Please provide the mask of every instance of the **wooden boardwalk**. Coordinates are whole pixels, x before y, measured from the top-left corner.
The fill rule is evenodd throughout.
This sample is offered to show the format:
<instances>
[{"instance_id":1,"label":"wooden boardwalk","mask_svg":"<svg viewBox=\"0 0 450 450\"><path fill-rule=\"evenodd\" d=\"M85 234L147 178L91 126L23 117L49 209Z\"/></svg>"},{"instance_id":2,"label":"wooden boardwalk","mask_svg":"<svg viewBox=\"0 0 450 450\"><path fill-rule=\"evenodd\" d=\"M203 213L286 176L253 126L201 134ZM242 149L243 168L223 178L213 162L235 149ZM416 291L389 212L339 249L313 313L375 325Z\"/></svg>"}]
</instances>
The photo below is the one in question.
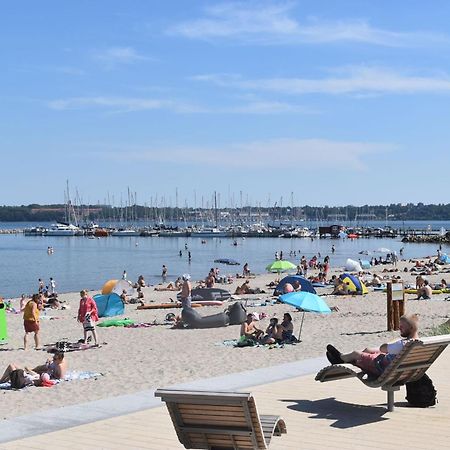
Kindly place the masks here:
<instances>
[{"instance_id":1,"label":"wooden boardwalk","mask_svg":"<svg viewBox=\"0 0 450 450\"><path fill-rule=\"evenodd\" d=\"M290 450L363 449L367 450L392 449L450 449L450 351L446 350L428 372L434 383L438 392L439 403L436 407L424 409L410 408L406 405L404 388L396 394L396 410L390 414L384 407L386 396L381 390L366 388L359 380L351 379L327 383L314 382L314 374L244 389L254 394L260 414L275 414L283 416L287 425L287 435L272 438L271 450ZM1 444L1 450L26 449L138 449L167 450L184 448L179 444L165 406L139 412Z\"/></svg>"}]
</instances>

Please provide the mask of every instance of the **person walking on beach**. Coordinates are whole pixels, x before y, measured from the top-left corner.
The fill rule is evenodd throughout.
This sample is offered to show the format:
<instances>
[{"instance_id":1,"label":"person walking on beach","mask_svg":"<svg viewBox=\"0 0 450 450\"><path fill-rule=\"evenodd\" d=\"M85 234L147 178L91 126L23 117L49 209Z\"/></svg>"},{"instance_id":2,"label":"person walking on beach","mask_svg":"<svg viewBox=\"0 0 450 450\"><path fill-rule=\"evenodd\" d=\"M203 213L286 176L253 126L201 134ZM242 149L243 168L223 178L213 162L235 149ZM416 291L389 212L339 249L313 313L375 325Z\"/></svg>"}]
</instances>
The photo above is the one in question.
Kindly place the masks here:
<instances>
[{"instance_id":1,"label":"person walking on beach","mask_svg":"<svg viewBox=\"0 0 450 450\"><path fill-rule=\"evenodd\" d=\"M78 316L77 321L83 324L84 339L84 343L87 343L87 335L89 331L94 338L95 346L98 346L98 342L95 324L98 320L98 311L97 306L94 300L88 294L87 290L81 290L80 293L80 303L78 311Z\"/></svg>"},{"instance_id":2,"label":"person walking on beach","mask_svg":"<svg viewBox=\"0 0 450 450\"><path fill-rule=\"evenodd\" d=\"M51 295L55 295L56 293L56 284L55 280L51 277L50 276L49 285L49 294Z\"/></svg>"},{"instance_id":3,"label":"person walking on beach","mask_svg":"<svg viewBox=\"0 0 450 450\"><path fill-rule=\"evenodd\" d=\"M362 369L363 371L376 376L380 375L398 354L402 351L404 346L410 341L418 338L418 317L415 313L401 316L399 326L401 339L391 343L382 344L379 348L367 348L362 351L356 351L346 354L340 353L333 345L328 345L326 355L331 364L335 364L350 363Z\"/></svg>"},{"instance_id":4,"label":"person walking on beach","mask_svg":"<svg viewBox=\"0 0 450 450\"><path fill-rule=\"evenodd\" d=\"M190 275L185 273L182 277L183 283L181 289L181 293L180 295L182 308L191 307L191 297L192 287L190 281Z\"/></svg>"},{"instance_id":5,"label":"person walking on beach","mask_svg":"<svg viewBox=\"0 0 450 450\"><path fill-rule=\"evenodd\" d=\"M43 293L44 287L44 283L42 279L40 277L38 280L38 292L39 294Z\"/></svg>"},{"instance_id":6,"label":"person walking on beach","mask_svg":"<svg viewBox=\"0 0 450 450\"><path fill-rule=\"evenodd\" d=\"M41 303L40 294L34 294L31 299L26 305L23 312L24 328L25 332L24 339L24 350L28 349L27 348L27 338L29 333L34 333L34 337L35 347L37 351L39 348L39 339L40 323L39 318L40 308L42 307Z\"/></svg>"}]
</instances>

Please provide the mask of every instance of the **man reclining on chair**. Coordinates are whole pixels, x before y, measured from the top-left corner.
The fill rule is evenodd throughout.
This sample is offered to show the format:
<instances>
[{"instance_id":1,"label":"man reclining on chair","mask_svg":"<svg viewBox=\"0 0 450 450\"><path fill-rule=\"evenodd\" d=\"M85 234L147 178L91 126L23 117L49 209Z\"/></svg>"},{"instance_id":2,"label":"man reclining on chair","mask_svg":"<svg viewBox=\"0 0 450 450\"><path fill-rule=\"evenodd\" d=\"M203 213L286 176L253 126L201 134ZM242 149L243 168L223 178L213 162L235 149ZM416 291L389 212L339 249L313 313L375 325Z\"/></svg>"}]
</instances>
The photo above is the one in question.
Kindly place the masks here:
<instances>
[{"instance_id":1,"label":"man reclining on chair","mask_svg":"<svg viewBox=\"0 0 450 450\"><path fill-rule=\"evenodd\" d=\"M379 349L373 349L367 348L362 351L356 351L346 354L340 353L333 345L328 345L326 355L331 364L335 364L350 363L360 368L367 373L378 377L402 350L405 344L414 339L418 339L418 316L415 314L401 316L399 323L401 339L391 343L381 345Z\"/></svg>"}]
</instances>

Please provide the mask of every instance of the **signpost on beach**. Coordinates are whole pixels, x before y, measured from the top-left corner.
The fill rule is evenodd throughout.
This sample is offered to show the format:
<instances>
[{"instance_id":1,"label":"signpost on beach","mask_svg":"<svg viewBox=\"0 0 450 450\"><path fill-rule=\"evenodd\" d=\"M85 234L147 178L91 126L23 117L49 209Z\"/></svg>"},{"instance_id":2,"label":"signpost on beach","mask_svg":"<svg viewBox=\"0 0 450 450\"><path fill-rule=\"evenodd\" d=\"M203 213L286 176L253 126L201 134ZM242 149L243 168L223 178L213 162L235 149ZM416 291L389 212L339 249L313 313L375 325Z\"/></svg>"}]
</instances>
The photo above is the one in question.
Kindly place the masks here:
<instances>
[{"instance_id":1,"label":"signpost on beach","mask_svg":"<svg viewBox=\"0 0 450 450\"><path fill-rule=\"evenodd\" d=\"M387 327L388 331L399 330L400 317L405 314L405 301L404 286L402 281L397 282L395 281L388 281L387 284Z\"/></svg>"}]
</instances>

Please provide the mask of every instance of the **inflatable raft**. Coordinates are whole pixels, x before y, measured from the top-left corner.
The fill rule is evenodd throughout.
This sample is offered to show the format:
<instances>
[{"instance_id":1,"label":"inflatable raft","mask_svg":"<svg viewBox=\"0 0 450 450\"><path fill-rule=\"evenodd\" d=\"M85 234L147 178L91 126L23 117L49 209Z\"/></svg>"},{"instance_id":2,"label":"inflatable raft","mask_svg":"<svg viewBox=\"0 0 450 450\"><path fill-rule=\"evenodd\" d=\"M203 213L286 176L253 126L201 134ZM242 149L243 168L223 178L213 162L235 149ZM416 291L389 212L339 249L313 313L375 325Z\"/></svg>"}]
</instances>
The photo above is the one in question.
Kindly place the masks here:
<instances>
[{"instance_id":1,"label":"inflatable raft","mask_svg":"<svg viewBox=\"0 0 450 450\"><path fill-rule=\"evenodd\" d=\"M203 301L223 301L227 300L231 298L231 294L228 290L217 288L197 288L192 290L191 294L192 302ZM181 298L181 293L177 293L177 299L180 300Z\"/></svg>"}]
</instances>

